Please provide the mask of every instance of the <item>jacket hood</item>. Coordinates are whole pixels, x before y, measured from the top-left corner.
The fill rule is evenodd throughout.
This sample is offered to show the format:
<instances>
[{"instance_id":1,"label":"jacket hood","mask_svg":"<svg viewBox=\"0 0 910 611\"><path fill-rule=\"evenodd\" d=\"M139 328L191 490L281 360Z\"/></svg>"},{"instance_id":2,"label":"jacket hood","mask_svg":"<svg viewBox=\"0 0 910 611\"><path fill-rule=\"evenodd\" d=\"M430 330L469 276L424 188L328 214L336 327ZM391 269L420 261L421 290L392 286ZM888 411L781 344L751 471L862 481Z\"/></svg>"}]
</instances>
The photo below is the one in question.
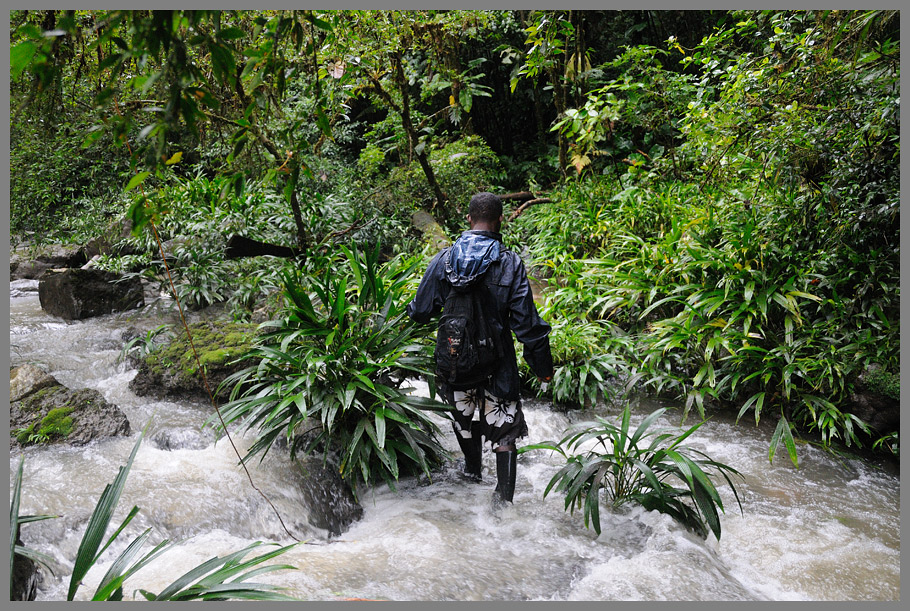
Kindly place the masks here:
<instances>
[{"instance_id":1,"label":"jacket hood","mask_svg":"<svg viewBox=\"0 0 910 611\"><path fill-rule=\"evenodd\" d=\"M483 231L469 230L462 233L450 249L445 261L446 279L455 287L464 287L472 284L485 273L489 266L500 258L501 235L491 231Z\"/></svg>"}]
</instances>

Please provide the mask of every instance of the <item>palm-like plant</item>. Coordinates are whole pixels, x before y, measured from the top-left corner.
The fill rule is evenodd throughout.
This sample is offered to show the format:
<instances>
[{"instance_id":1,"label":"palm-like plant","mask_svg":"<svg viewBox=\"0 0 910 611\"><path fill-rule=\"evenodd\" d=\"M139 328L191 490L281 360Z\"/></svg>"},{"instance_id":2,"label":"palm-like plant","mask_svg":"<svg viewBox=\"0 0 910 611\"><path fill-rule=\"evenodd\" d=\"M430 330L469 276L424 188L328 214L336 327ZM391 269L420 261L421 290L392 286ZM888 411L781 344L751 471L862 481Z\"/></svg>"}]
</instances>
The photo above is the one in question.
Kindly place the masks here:
<instances>
[{"instance_id":1,"label":"palm-like plant","mask_svg":"<svg viewBox=\"0 0 910 611\"><path fill-rule=\"evenodd\" d=\"M426 376L432 380L430 347L421 339L426 332L407 317L405 309L416 261L406 262L399 258L380 266L378 247L366 252L343 248L338 268L307 278L287 270L283 275L286 304L282 319L265 324L274 330L261 335L248 357L259 362L224 380L233 386L231 400L221 411L225 424L242 420L246 429L258 428L259 434L243 460L260 452L264 455L280 435L286 434L292 454L322 451L324 458L337 452L341 477L369 484L377 475L392 486L401 474L423 472L427 474L448 455L437 439L439 429L424 410L448 411L448 407L431 399L413 396L402 386L408 376Z\"/></svg>"},{"instance_id":2,"label":"palm-like plant","mask_svg":"<svg viewBox=\"0 0 910 611\"><path fill-rule=\"evenodd\" d=\"M51 570L50 566L52 559L48 556L38 551L26 546L18 544L20 525L31 522L49 519L56 517L49 515L19 515L24 457L21 457L15 478L11 497L10 520L10 600L15 600L14 586L13 582L14 566L16 557L24 558L40 564Z\"/></svg>"},{"instance_id":3,"label":"palm-like plant","mask_svg":"<svg viewBox=\"0 0 910 611\"><path fill-rule=\"evenodd\" d=\"M610 505L615 508L629 502L636 502L648 509L666 513L706 537L709 528L719 541L722 532L717 509L723 510L723 503L707 471L715 470L727 481L742 511L738 494L730 476L742 476L736 469L711 459L699 450L683 445L683 441L702 425L704 420L681 433L671 429L648 430L666 410L662 407L644 418L635 431L630 434L631 409L626 405L622 413L620 425L615 425L600 417L594 422L579 423L559 442L549 441L523 447L520 452L536 449L547 449L559 452L568 461L551 479L544 492L544 498L553 490L565 492L565 510L583 508L585 527L591 526L600 535L600 504L601 490ZM593 448L582 450L582 446L596 442Z\"/></svg>"}]
</instances>

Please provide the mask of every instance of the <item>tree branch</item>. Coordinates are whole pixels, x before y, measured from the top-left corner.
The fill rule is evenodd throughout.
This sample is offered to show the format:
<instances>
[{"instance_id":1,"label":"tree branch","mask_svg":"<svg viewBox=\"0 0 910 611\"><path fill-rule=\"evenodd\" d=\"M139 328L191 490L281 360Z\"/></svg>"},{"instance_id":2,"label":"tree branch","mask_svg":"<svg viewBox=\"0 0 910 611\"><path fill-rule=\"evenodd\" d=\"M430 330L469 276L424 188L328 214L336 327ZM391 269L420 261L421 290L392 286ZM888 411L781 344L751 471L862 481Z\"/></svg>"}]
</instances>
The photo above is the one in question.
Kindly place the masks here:
<instances>
[{"instance_id":1,"label":"tree branch","mask_svg":"<svg viewBox=\"0 0 910 611\"><path fill-rule=\"evenodd\" d=\"M526 209L535 204L546 203L550 203L553 201L549 198L535 198L537 199L532 199L525 202L511 214L508 220L511 221L515 219L521 215Z\"/></svg>"}]
</instances>

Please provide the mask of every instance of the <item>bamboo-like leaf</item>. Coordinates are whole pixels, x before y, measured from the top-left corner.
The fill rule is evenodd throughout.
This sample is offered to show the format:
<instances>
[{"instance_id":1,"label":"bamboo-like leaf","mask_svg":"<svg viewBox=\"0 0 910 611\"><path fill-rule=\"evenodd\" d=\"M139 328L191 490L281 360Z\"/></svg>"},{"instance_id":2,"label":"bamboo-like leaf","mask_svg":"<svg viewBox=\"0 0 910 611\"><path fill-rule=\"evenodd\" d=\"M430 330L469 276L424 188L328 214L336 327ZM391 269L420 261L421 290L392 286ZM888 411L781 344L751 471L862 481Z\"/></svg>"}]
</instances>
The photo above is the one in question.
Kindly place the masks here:
<instances>
[{"instance_id":1,"label":"bamboo-like leaf","mask_svg":"<svg viewBox=\"0 0 910 611\"><path fill-rule=\"evenodd\" d=\"M73 600L76 592L82 580L90 568L97 561L100 545L122 493L127 476L135 458L144 435L148 428L150 421L140 433L129 457L125 465L121 467L113 482L105 487L86 528L83 538L77 551L77 557L75 561L67 595L67 600Z\"/></svg>"},{"instance_id":2,"label":"bamboo-like leaf","mask_svg":"<svg viewBox=\"0 0 910 611\"><path fill-rule=\"evenodd\" d=\"M741 409L737 417L737 422L748 410L755 403L760 400L763 402L765 394L764 392L759 392L751 396L745 403ZM759 407L756 411L760 411ZM748 381L748 378L745 379Z\"/></svg>"},{"instance_id":3,"label":"bamboo-like leaf","mask_svg":"<svg viewBox=\"0 0 910 611\"><path fill-rule=\"evenodd\" d=\"M14 554L28 558L37 563L41 564L53 574L54 574L52 566L55 562L54 558L48 555L33 549L26 546L14 545Z\"/></svg>"},{"instance_id":4,"label":"bamboo-like leaf","mask_svg":"<svg viewBox=\"0 0 910 611\"><path fill-rule=\"evenodd\" d=\"M381 408L376 410L374 417L375 419L375 426L377 441L376 440L377 447L381 449L385 447L386 429L386 421L385 416L386 410Z\"/></svg>"},{"instance_id":5,"label":"bamboo-like leaf","mask_svg":"<svg viewBox=\"0 0 910 611\"><path fill-rule=\"evenodd\" d=\"M160 543L141 559L134 563L134 559L140 552L152 532L149 528L131 542L129 546L118 556L102 579L91 600L98 601L110 600L114 593L121 589L124 582L130 576L146 565L170 547L170 542L166 539Z\"/></svg>"},{"instance_id":6,"label":"bamboo-like leaf","mask_svg":"<svg viewBox=\"0 0 910 611\"><path fill-rule=\"evenodd\" d=\"M666 408L661 408L654 411L643 419L629 441L629 446L635 446L647 430L666 410Z\"/></svg>"},{"instance_id":7,"label":"bamboo-like leaf","mask_svg":"<svg viewBox=\"0 0 910 611\"><path fill-rule=\"evenodd\" d=\"M793 465L798 468L798 457L796 448L789 423L785 417L781 416L774 432L772 436L769 448L769 462L772 462L777 449L781 441L783 441Z\"/></svg>"},{"instance_id":8,"label":"bamboo-like leaf","mask_svg":"<svg viewBox=\"0 0 910 611\"><path fill-rule=\"evenodd\" d=\"M16 550L16 542L19 530L19 509L21 493L22 478L24 462L24 456L20 456L20 460L15 478L11 500L10 515L10 568L9 572L10 578L10 600L14 599L13 585L14 561Z\"/></svg>"}]
</instances>

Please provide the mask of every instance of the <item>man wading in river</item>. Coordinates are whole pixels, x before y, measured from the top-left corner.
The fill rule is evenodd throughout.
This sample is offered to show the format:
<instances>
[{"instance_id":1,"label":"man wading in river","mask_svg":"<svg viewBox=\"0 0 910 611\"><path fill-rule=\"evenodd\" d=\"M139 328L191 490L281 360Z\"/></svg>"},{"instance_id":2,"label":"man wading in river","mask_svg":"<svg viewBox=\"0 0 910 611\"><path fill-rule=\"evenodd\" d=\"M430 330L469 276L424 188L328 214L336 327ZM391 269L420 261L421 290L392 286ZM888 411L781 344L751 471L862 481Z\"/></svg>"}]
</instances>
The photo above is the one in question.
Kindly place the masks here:
<instances>
[{"instance_id":1,"label":"man wading in river","mask_svg":"<svg viewBox=\"0 0 910 611\"><path fill-rule=\"evenodd\" d=\"M503 219L501 198L485 191L472 197L467 218L470 228L461 235L452 246L439 252L431 262L407 311L412 320L425 324L442 311L443 315L437 334L437 382L442 400L453 407L453 426L459 445L465 456L464 474L480 482L483 438L490 444L496 457L497 484L493 503L512 502L516 478L516 440L526 436L528 432L519 397L519 375L511 332L524 346L524 358L534 373L544 382L548 382L554 372L548 336L551 327L538 316L524 265L519 256L502 245L501 226ZM470 350L479 354L480 372L468 370L464 355L457 354L460 344L477 344ZM485 362L483 353L490 344L496 346L490 362ZM469 295L458 302L458 295Z\"/></svg>"}]
</instances>

